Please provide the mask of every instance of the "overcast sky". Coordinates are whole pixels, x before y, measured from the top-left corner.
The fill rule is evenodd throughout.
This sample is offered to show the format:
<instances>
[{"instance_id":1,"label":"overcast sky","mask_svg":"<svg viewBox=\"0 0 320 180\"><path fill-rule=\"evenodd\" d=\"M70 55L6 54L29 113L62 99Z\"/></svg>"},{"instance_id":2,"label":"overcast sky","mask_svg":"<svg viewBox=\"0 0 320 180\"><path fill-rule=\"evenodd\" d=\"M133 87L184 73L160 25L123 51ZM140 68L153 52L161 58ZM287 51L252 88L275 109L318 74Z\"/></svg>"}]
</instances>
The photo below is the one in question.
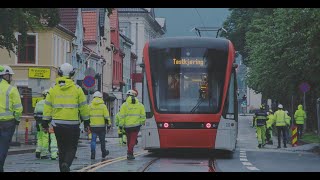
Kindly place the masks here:
<instances>
[{"instance_id":1,"label":"overcast sky","mask_svg":"<svg viewBox=\"0 0 320 180\"><path fill-rule=\"evenodd\" d=\"M222 24L229 14L228 8L155 8L155 17L162 17L166 18L166 25L167 31L164 37L187 36L196 36L196 32L191 30L195 27L222 27ZM208 31L206 32L201 32L201 36L206 36L215 37L217 32Z\"/></svg>"}]
</instances>

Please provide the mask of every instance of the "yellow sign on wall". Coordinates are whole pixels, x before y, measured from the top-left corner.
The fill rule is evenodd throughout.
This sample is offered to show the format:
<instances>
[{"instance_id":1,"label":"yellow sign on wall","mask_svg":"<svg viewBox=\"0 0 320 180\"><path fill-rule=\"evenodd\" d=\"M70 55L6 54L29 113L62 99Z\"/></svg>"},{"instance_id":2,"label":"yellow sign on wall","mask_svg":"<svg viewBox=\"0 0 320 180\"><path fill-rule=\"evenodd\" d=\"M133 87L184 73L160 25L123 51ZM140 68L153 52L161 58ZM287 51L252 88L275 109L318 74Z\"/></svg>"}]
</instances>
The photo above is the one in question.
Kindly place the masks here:
<instances>
[{"instance_id":1,"label":"yellow sign on wall","mask_svg":"<svg viewBox=\"0 0 320 180\"><path fill-rule=\"evenodd\" d=\"M50 79L50 68L29 68L29 78L45 78Z\"/></svg>"},{"instance_id":2,"label":"yellow sign on wall","mask_svg":"<svg viewBox=\"0 0 320 180\"><path fill-rule=\"evenodd\" d=\"M41 101L43 98L44 97L32 97L32 107L35 107L37 102Z\"/></svg>"}]
</instances>

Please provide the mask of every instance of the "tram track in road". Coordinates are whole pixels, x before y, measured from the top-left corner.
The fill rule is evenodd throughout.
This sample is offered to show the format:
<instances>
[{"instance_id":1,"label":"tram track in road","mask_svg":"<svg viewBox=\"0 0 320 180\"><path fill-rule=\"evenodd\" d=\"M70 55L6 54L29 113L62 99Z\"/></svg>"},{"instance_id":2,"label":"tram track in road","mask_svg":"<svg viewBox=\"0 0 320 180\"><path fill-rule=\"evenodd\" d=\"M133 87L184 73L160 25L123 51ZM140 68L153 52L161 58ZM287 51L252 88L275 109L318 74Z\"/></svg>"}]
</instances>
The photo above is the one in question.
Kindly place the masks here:
<instances>
[{"instance_id":1,"label":"tram track in road","mask_svg":"<svg viewBox=\"0 0 320 180\"><path fill-rule=\"evenodd\" d=\"M147 169L158 160L161 158L156 158L154 159L153 159L147 163L145 164L144 165L144 166L138 169L138 172L146 172Z\"/></svg>"},{"instance_id":2,"label":"tram track in road","mask_svg":"<svg viewBox=\"0 0 320 180\"><path fill-rule=\"evenodd\" d=\"M96 170L106 166L120 161L127 160L127 157L126 156L123 156L115 158L111 159L108 159L101 162L96 163L88 166L76 171L77 172L95 172ZM141 151L133 154L136 156L138 156L148 154L148 151Z\"/></svg>"}]
</instances>

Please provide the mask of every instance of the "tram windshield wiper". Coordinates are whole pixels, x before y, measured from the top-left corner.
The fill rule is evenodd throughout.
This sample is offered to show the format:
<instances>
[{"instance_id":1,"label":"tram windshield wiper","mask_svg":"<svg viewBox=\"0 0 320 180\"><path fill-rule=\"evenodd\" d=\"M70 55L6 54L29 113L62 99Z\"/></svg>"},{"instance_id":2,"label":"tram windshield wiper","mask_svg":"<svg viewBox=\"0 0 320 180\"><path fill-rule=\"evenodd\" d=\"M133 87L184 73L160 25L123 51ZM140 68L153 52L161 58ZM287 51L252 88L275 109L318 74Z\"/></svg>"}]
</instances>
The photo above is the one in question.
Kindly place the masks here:
<instances>
[{"instance_id":1,"label":"tram windshield wiper","mask_svg":"<svg viewBox=\"0 0 320 180\"><path fill-rule=\"evenodd\" d=\"M199 98L197 103L190 112L192 112L190 113L196 112L194 111L198 109L200 105L204 100L203 98Z\"/></svg>"}]
</instances>

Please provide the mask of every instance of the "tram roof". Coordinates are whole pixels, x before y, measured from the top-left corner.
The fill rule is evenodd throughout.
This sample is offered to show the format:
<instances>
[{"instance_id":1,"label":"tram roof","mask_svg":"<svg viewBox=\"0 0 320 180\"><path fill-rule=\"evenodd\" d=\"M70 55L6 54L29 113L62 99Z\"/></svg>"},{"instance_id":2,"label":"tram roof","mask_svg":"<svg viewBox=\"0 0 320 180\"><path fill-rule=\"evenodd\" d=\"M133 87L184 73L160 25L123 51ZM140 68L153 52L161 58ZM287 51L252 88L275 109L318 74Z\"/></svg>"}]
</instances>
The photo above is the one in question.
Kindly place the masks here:
<instances>
[{"instance_id":1,"label":"tram roof","mask_svg":"<svg viewBox=\"0 0 320 180\"><path fill-rule=\"evenodd\" d=\"M149 47L158 49L167 48L188 47L201 47L213 49L226 50L228 49L228 45L229 41L228 39L217 38L207 37L185 36L187 37L166 37L153 39L149 41Z\"/></svg>"}]
</instances>

